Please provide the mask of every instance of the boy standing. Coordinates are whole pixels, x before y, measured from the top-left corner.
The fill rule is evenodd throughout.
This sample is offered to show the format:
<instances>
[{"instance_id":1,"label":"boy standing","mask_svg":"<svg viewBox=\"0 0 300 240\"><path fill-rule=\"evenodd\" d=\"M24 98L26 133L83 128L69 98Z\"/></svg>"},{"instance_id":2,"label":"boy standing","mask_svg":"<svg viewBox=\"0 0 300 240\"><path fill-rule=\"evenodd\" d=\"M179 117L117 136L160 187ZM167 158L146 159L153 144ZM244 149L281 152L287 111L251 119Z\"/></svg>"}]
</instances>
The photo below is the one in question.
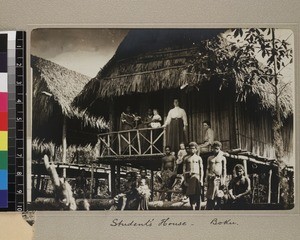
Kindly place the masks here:
<instances>
[{"instance_id":1,"label":"boy standing","mask_svg":"<svg viewBox=\"0 0 300 240\"><path fill-rule=\"evenodd\" d=\"M197 143L193 142L192 141L189 145L189 149L190 155L188 155L184 158L183 169L184 176L186 187L186 195L189 197L191 206L193 210L197 209L201 210L201 187L203 184L203 164L202 159L201 157L197 155Z\"/></svg>"},{"instance_id":2,"label":"boy standing","mask_svg":"<svg viewBox=\"0 0 300 240\"><path fill-rule=\"evenodd\" d=\"M207 201L206 210L211 210L215 209L216 205L216 201L217 201L217 205L220 205L220 199L217 197L220 186L224 186L225 185L226 177L226 159L223 154L225 154L221 150L222 145L220 141L217 141L213 142L212 147L213 155L209 157L208 156L207 163L206 180L207 184L207 194L206 192Z\"/></svg>"}]
</instances>

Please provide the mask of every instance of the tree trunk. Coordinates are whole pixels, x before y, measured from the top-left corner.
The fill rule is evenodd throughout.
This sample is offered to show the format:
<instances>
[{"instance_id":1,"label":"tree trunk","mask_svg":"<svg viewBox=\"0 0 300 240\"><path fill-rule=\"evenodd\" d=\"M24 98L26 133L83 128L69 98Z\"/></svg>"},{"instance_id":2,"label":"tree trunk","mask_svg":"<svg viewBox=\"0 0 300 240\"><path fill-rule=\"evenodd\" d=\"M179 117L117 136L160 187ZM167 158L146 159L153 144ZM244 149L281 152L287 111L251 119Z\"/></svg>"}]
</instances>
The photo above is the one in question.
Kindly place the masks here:
<instances>
[{"instance_id":1,"label":"tree trunk","mask_svg":"<svg viewBox=\"0 0 300 240\"><path fill-rule=\"evenodd\" d=\"M281 131L283 125L281 117L279 102L278 79L278 75L276 65L277 67L277 58L275 52L276 52L275 45L275 30L276 29L272 28L272 43L274 58L274 74L275 96L275 110L273 118L273 126L274 142L275 154L278 165L279 191L279 197L285 190L286 192L286 187L284 183L284 177L283 170L285 166L283 159L284 151L282 135ZM285 205L287 201L288 203L288 199L283 198L281 201Z\"/></svg>"}]
</instances>

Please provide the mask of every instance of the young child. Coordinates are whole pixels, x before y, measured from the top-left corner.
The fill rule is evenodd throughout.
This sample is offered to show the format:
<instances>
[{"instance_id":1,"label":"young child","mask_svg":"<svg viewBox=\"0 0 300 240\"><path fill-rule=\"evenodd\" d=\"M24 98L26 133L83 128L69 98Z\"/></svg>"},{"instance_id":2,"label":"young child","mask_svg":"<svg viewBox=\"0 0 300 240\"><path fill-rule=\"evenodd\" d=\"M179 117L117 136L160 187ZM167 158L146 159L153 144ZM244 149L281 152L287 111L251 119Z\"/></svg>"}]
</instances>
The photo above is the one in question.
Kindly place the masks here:
<instances>
[{"instance_id":1,"label":"young child","mask_svg":"<svg viewBox=\"0 0 300 240\"><path fill-rule=\"evenodd\" d=\"M160 115L159 114L157 109L153 109L153 115L152 120L150 124L152 128L157 128L161 127L161 123L162 119Z\"/></svg>"},{"instance_id":2,"label":"young child","mask_svg":"<svg viewBox=\"0 0 300 240\"><path fill-rule=\"evenodd\" d=\"M180 143L179 148L180 146L180 150L178 152L177 157L178 157L176 161L177 167L177 174L183 174L183 159L185 155L186 157L187 153L185 148L185 144L184 143Z\"/></svg>"},{"instance_id":3,"label":"young child","mask_svg":"<svg viewBox=\"0 0 300 240\"><path fill-rule=\"evenodd\" d=\"M139 205L138 210L148 210L148 206L149 200L151 193L149 187L146 182L146 179L142 178L140 181L139 188L138 186L137 190L140 196L140 201Z\"/></svg>"},{"instance_id":4,"label":"young child","mask_svg":"<svg viewBox=\"0 0 300 240\"><path fill-rule=\"evenodd\" d=\"M179 148L180 146L180 149L177 154L176 166L177 178L179 178L178 182L176 182L177 185L177 183L182 187L183 191L182 190L183 196L182 201L186 202L187 201L188 201L187 197L185 195L185 189L184 191L185 186L183 186L184 179L183 172L183 160L184 158L187 154L187 152L185 148L185 144L184 143L180 143ZM174 184L175 186L175 183Z\"/></svg>"}]
</instances>

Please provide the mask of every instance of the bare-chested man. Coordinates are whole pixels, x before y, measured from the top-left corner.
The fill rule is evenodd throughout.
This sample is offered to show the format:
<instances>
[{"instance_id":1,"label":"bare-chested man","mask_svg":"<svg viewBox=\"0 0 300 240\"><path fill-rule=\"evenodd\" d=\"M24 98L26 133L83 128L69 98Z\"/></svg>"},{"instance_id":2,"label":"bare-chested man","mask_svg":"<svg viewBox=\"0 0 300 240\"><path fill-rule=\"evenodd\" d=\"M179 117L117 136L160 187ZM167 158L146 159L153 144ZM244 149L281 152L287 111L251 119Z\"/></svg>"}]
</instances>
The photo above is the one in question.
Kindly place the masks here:
<instances>
[{"instance_id":1,"label":"bare-chested man","mask_svg":"<svg viewBox=\"0 0 300 240\"><path fill-rule=\"evenodd\" d=\"M183 166L183 170L186 187L186 195L189 197L191 206L193 210L197 209L201 210L201 187L203 184L203 164L202 159L201 157L197 155L197 143L193 142L192 141L189 145L189 155L187 155L184 159Z\"/></svg>"},{"instance_id":2,"label":"bare-chested man","mask_svg":"<svg viewBox=\"0 0 300 240\"><path fill-rule=\"evenodd\" d=\"M218 198L217 199L217 194L219 190L220 186L224 186L225 185L226 177L226 159L223 154L224 154L221 150L222 145L220 141L217 141L213 142L212 147L213 155L209 157L208 156L207 163L206 180L207 184L207 194L206 192L207 202L206 209L209 210L215 209L216 203L217 201L217 205L219 208L220 202Z\"/></svg>"},{"instance_id":3,"label":"bare-chested man","mask_svg":"<svg viewBox=\"0 0 300 240\"><path fill-rule=\"evenodd\" d=\"M162 190L166 192L167 191L171 190L172 187L176 177L176 173L175 170L176 162L175 164L176 159L174 155L172 153L171 155L171 150L169 146L166 146L165 149L165 155L162 159L161 173L162 181ZM171 201L171 192L168 192L167 195L167 200L170 201ZM163 201L164 199L165 195L164 193L163 196Z\"/></svg>"}]
</instances>

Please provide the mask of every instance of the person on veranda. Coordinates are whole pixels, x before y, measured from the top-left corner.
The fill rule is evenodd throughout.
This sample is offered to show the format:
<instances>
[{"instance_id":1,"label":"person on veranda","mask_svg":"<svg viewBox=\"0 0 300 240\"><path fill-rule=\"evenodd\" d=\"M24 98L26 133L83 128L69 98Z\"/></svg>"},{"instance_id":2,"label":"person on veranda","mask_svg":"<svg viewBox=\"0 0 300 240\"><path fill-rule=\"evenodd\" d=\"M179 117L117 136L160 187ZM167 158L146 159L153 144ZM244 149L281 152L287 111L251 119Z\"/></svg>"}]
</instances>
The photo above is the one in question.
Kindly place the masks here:
<instances>
[{"instance_id":1,"label":"person on veranda","mask_svg":"<svg viewBox=\"0 0 300 240\"><path fill-rule=\"evenodd\" d=\"M188 124L187 119L187 115L184 109L179 107L179 103L178 99L174 99L173 103L175 107L171 109L168 113L167 118L164 125L162 126L164 127L168 126L167 133L167 144L171 147L173 151L177 152L179 150L179 146L181 142L186 142L186 133Z\"/></svg>"}]
</instances>

